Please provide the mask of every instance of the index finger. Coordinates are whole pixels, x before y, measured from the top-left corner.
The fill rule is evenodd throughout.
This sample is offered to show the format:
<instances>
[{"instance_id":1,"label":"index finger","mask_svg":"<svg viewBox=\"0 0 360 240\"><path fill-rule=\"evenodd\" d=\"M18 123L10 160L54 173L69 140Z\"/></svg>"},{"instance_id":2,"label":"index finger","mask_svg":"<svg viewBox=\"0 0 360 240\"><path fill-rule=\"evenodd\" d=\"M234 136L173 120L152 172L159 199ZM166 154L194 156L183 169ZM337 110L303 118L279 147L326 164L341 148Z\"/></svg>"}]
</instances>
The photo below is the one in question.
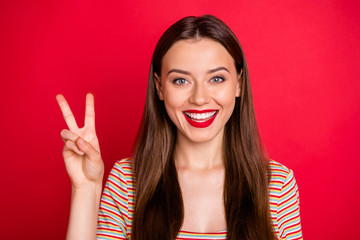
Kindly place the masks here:
<instances>
[{"instance_id":1,"label":"index finger","mask_svg":"<svg viewBox=\"0 0 360 240\"><path fill-rule=\"evenodd\" d=\"M75 118L67 102L63 95L59 94L56 97L58 103L63 114L64 119L67 125L71 131L74 131L78 129L78 126L76 122Z\"/></svg>"},{"instance_id":2,"label":"index finger","mask_svg":"<svg viewBox=\"0 0 360 240\"><path fill-rule=\"evenodd\" d=\"M89 127L94 129L95 127L95 118L94 101L94 96L90 93L89 92L86 96L86 101L85 118L85 125Z\"/></svg>"}]
</instances>

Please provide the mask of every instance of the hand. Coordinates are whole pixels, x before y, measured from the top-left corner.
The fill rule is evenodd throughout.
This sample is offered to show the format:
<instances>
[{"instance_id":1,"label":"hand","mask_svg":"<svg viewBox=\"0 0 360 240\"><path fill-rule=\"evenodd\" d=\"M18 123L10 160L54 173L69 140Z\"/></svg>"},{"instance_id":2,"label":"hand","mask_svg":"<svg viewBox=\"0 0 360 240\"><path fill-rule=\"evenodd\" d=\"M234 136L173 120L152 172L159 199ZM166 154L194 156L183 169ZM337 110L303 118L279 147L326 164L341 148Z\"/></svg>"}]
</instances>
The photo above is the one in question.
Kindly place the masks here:
<instances>
[{"instance_id":1,"label":"hand","mask_svg":"<svg viewBox=\"0 0 360 240\"><path fill-rule=\"evenodd\" d=\"M66 100L63 95L59 94L56 98L64 117L66 123L69 129L63 129L61 132L61 136L65 144L63 150L63 155L67 171L72 183L74 189L78 189L85 188L93 183L98 184L102 184L102 182L104 171L104 165L101 157L99 144L95 129L95 121L94 98L92 94L87 94L86 99L85 122L83 127L79 128L72 112Z\"/></svg>"}]
</instances>

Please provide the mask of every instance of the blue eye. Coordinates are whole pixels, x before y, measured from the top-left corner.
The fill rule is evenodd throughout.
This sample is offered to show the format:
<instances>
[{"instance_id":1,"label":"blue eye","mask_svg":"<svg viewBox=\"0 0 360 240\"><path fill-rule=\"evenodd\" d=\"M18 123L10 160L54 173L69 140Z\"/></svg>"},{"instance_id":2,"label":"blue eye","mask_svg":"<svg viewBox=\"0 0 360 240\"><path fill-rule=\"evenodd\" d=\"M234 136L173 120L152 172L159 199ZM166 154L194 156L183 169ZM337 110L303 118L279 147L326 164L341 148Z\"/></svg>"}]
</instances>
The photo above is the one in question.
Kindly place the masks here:
<instances>
[{"instance_id":1,"label":"blue eye","mask_svg":"<svg viewBox=\"0 0 360 240\"><path fill-rule=\"evenodd\" d=\"M225 79L222 77L217 76L213 78L209 81L215 83L220 83L224 81Z\"/></svg>"},{"instance_id":2,"label":"blue eye","mask_svg":"<svg viewBox=\"0 0 360 240\"><path fill-rule=\"evenodd\" d=\"M176 78L178 79L173 80L173 83L178 85L182 85L187 83L189 82L185 79L181 78Z\"/></svg>"}]
</instances>

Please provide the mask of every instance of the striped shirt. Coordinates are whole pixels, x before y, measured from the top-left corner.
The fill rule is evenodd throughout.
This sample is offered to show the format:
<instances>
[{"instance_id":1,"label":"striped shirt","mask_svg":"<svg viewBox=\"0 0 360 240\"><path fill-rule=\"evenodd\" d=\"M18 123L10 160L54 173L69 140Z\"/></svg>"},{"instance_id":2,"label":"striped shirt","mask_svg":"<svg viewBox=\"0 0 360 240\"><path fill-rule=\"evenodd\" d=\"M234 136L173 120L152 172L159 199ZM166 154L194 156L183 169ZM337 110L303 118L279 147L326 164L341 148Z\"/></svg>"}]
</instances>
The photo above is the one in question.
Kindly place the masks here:
<instances>
[{"instance_id":1,"label":"striped shirt","mask_svg":"<svg viewBox=\"0 0 360 240\"><path fill-rule=\"evenodd\" d=\"M116 162L110 173L102 195L98 219L97 239L131 239L131 229L134 206L134 197L135 193L134 176L131 159L124 159ZM269 198L271 219L274 227L275 232L279 240L286 239L302 239L302 234L300 221L299 196L298 188L292 171L281 164L272 160L270 161L271 177L269 187ZM212 239L226 239L227 230L210 233L198 233L181 230L178 234L176 240L195 239L209 240Z\"/></svg>"}]
</instances>

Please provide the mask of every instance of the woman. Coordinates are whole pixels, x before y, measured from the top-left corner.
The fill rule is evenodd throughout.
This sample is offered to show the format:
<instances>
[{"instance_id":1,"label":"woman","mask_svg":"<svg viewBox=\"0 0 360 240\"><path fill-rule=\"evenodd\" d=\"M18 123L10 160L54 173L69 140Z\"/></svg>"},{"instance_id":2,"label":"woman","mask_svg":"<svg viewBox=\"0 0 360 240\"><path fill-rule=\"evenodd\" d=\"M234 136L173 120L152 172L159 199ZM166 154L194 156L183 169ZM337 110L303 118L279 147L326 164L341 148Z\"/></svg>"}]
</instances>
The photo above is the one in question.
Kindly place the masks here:
<instances>
[{"instance_id":1,"label":"woman","mask_svg":"<svg viewBox=\"0 0 360 240\"><path fill-rule=\"evenodd\" d=\"M141 126L138 135L133 158L118 161L111 172L103 193L98 219L97 239L294 239L302 239L299 212L299 199L297 186L292 171L280 164L265 157L258 134L246 61L237 38L221 20L209 15L198 17L186 17L172 25L161 37L154 51L149 77L146 102ZM95 239L96 217L99 206L103 168L98 141L95 133L94 106L93 96L89 94L87 98L85 126L79 130L65 98L59 94L57 98L69 128L60 133L65 143L63 154L73 188L68 239Z\"/></svg>"}]
</instances>

